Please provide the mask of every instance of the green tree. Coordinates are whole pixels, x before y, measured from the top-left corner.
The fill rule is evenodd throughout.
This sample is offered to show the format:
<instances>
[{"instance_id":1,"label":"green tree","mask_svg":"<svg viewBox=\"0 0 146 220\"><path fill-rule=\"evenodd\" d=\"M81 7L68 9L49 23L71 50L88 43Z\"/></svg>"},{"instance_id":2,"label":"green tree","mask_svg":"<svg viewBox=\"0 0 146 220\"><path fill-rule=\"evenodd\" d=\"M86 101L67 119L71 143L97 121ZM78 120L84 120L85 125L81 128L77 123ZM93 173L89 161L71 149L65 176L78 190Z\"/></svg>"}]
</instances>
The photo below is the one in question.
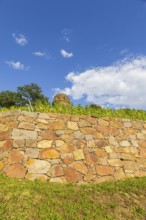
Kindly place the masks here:
<instances>
[{"instance_id":1,"label":"green tree","mask_svg":"<svg viewBox=\"0 0 146 220\"><path fill-rule=\"evenodd\" d=\"M15 105L20 105L21 101L21 97L20 96L17 92L14 92L7 90L6 91L0 92L0 107L6 107L8 108Z\"/></svg>"},{"instance_id":2,"label":"green tree","mask_svg":"<svg viewBox=\"0 0 146 220\"><path fill-rule=\"evenodd\" d=\"M30 101L33 106L37 100L38 101L39 101L43 103L49 103L48 98L49 97L47 97L42 94L42 89L37 85L38 84L32 83L29 85L19 86L17 89L17 94L21 97L22 105L23 105L29 104Z\"/></svg>"}]
</instances>

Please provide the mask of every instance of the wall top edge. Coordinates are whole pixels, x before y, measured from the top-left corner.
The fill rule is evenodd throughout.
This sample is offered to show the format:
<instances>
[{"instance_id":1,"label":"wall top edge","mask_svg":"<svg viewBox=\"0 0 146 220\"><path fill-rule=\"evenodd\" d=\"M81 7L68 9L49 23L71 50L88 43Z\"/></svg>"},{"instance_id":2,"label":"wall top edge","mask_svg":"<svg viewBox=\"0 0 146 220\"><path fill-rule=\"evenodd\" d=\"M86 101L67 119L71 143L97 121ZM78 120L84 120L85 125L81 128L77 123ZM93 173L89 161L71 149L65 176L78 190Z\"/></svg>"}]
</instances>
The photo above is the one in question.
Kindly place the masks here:
<instances>
[{"instance_id":1,"label":"wall top edge","mask_svg":"<svg viewBox=\"0 0 146 220\"><path fill-rule=\"evenodd\" d=\"M45 119L59 118L58 117L63 119L63 118L67 119L67 117L69 121L70 119L74 120L76 118L82 119L91 118L96 120L101 119L101 120L110 121L110 120L126 122L131 121L135 121L146 122L146 120L133 119L123 118L116 118L112 117L114 118L106 117L102 118L94 116L82 115L69 114L59 113L50 113L52 112L48 113L36 112L31 112L23 110L9 110L11 111L1 112L0 113L0 118L2 118L12 116L19 116L21 115L33 117L37 117Z\"/></svg>"}]
</instances>

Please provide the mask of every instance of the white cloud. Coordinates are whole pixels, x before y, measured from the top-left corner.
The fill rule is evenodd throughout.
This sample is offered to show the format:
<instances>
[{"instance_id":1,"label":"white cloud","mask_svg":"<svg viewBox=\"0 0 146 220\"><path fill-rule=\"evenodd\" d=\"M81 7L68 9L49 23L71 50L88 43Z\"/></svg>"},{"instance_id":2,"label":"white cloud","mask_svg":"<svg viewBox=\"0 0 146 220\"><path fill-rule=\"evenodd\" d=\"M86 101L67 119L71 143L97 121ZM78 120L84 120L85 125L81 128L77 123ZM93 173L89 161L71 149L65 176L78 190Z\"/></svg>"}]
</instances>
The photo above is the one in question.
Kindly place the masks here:
<instances>
[{"instance_id":1,"label":"white cloud","mask_svg":"<svg viewBox=\"0 0 146 220\"><path fill-rule=\"evenodd\" d=\"M6 61L6 65L7 64L12 68L16 70L27 70L28 68L29 67L25 67L25 65L19 61L13 62L15 61Z\"/></svg>"},{"instance_id":2,"label":"white cloud","mask_svg":"<svg viewBox=\"0 0 146 220\"><path fill-rule=\"evenodd\" d=\"M33 55L41 57L45 57L46 56L46 52L40 51L35 51L37 52L33 52Z\"/></svg>"},{"instance_id":3,"label":"white cloud","mask_svg":"<svg viewBox=\"0 0 146 220\"><path fill-rule=\"evenodd\" d=\"M25 46L28 42L26 38L23 34L16 35L14 32L12 35L18 45L19 44L21 46Z\"/></svg>"},{"instance_id":4,"label":"white cloud","mask_svg":"<svg viewBox=\"0 0 146 220\"><path fill-rule=\"evenodd\" d=\"M60 49L62 50L60 51L62 56L65 58L70 58L74 56L73 53L65 51L64 49Z\"/></svg>"},{"instance_id":5,"label":"white cloud","mask_svg":"<svg viewBox=\"0 0 146 220\"><path fill-rule=\"evenodd\" d=\"M84 98L86 102L99 104L103 106L126 107L140 109L146 109L146 56L138 56L140 57L126 58L115 63L110 66L93 68L94 69L89 69L78 74L71 72L66 76L66 80L70 82L71 86L62 90L58 90L67 94L68 95L72 96L72 98L78 100Z\"/></svg>"}]
</instances>

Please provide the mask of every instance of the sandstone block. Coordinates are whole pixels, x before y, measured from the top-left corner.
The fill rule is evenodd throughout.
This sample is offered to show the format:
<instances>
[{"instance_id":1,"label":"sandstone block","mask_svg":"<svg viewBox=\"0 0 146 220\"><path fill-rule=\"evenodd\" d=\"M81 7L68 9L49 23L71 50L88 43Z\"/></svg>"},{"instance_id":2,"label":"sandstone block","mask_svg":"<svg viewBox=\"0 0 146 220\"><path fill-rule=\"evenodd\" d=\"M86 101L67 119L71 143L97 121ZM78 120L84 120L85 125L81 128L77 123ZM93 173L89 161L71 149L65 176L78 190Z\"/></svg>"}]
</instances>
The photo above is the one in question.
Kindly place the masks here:
<instances>
[{"instance_id":1,"label":"sandstone block","mask_svg":"<svg viewBox=\"0 0 146 220\"><path fill-rule=\"evenodd\" d=\"M97 174L101 176L105 176L114 174L114 168L110 166L108 166L96 165L96 170Z\"/></svg>"},{"instance_id":2,"label":"sandstone block","mask_svg":"<svg viewBox=\"0 0 146 220\"><path fill-rule=\"evenodd\" d=\"M81 128L82 127L91 127L91 123L90 123L85 120L81 120L79 123L79 127Z\"/></svg>"},{"instance_id":3,"label":"sandstone block","mask_svg":"<svg viewBox=\"0 0 146 220\"><path fill-rule=\"evenodd\" d=\"M62 156L62 160L64 164L71 164L74 160L74 158L72 154L71 153L67 153L69 154L66 154Z\"/></svg>"},{"instance_id":4,"label":"sandstone block","mask_svg":"<svg viewBox=\"0 0 146 220\"><path fill-rule=\"evenodd\" d=\"M69 121L67 123L67 128L73 130L78 130L79 128L77 122Z\"/></svg>"},{"instance_id":5,"label":"sandstone block","mask_svg":"<svg viewBox=\"0 0 146 220\"><path fill-rule=\"evenodd\" d=\"M81 173L78 172L71 168L67 167L65 169L65 175L68 182L77 182L82 181L83 177Z\"/></svg>"},{"instance_id":6,"label":"sandstone block","mask_svg":"<svg viewBox=\"0 0 146 220\"><path fill-rule=\"evenodd\" d=\"M103 119L98 119L98 124L102 126L109 126L109 122Z\"/></svg>"},{"instance_id":7,"label":"sandstone block","mask_svg":"<svg viewBox=\"0 0 146 220\"><path fill-rule=\"evenodd\" d=\"M66 126L64 122L54 122L50 124L50 129L55 130L63 130L67 127Z\"/></svg>"},{"instance_id":8,"label":"sandstone block","mask_svg":"<svg viewBox=\"0 0 146 220\"><path fill-rule=\"evenodd\" d=\"M45 149L39 152L41 153L39 155L40 159L53 159L60 158L60 155L57 150L56 150L52 148L47 148L49 149Z\"/></svg>"},{"instance_id":9,"label":"sandstone block","mask_svg":"<svg viewBox=\"0 0 146 220\"><path fill-rule=\"evenodd\" d=\"M13 178L24 178L25 174L26 174L26 170L24 166L18 163L16 164L8 165L5 172L6 172L6 175Z\"/></svg>"},{"instance_id":10,"label":"sandstone block","mask_svg":"<svg viewBox=\"0 0 146 220\"><path fill-rule=\"evenodd\" d=\"M49 173L51 176L52 177L59 177L64 175L64 171L62 165L53 165L50 169Z\"/></svg>"},{"instance_id":11,"label":"sandstone block","mask_svg":"<svg viewBox=\"0 0 146 220\"><path fill-rule=\"evenodd\" d=\"M21 122L18 126L18 128L28 130L34 130L35 129L35 125L31 123Z\"/></svg>"},{"instance_id":12,"label":"sandstone block","mask_svg":"<svg viewBox=\"0 0 146 220\"><path fill-rule=\"evenodd\" d=\"M37 132L35 131L31 131L20 129L15 129L17 128L13 129L12 136L12 137L15 141L16 138L17 140L20 139L31 139L36 140L37 138Z\"/></svg>"},{"instance_id":13,"label":"sandstone block","mask_svg":"<svg viewBox=\"0 0 146 220\"><path fill-rule=\"evenodd\" d=\"M66 143L64 144L60 147L58 149L59 152L63 154L66 153L64 154L68 153L72 153L74 149L74 147L72 143Z\"/></svg>"},{"instance_id":14,"label":"sandstone block","mask_svg":"<svg viewBox=\"0 0 146 220\"><path fill-rule=\"evenodd\" d=\"M122 141L120 143L121 148L122 147L129 147L130 146L130 142L126 140Z\"/></svg>"},{"instance_id":15,"label":"sandstone block","mask_svg":"<svg viewBox=\"0 0 146 220\"><path fill-rule=\"evenodd\" d=\"M96 154L97 153L92 152L91 153L87 153L85 157L86 161L86 162L88 165L92 165L97 164L98 160L98 158Z\"/></svg>"},{"instance_id":16,"label":"sandstone block","mask_svg":"<svg viewBox=\"0 0 146 220\"><path fill-rule=\"evenodd\" d=\"M29 149L29 147L32 148L36 148L37 146L37 140L31 139L27 139L26 141L26 145Z\"/></svg>"},{"instance_id":17,"label":"sandstone block","mask_svg":"<svg viewBox=\"0 0 146 220\"><path fill-rule=\"evenodd\" d=\"M56 147L60 147L64 145L65 142L62 140L56 140L55 143Z\"/></svg>"},{"instance_id":18,"label":"sandstone block","mask_svg":"<svg viewBox=\"0 0 146 220\"><path fill-rule=\"evenodd\" d=\"M108 157L107 156L107 154L104 149L97 148L96 153L96 155L100 158Z\"/></svg>"},{"instance_id":19,"label":"sandstone block","mask_svg":"<svg viewBox=\"0 0 146 220\"><path fill-rule=\"evenodd\" d=\"M18 121L22 122L23 121L27 123L32 123L34 120L36 118L29 115L21 115L18 117Z\"/></svg>"},{"instance_id":20,"label":"sandstone block","mask_svg":"<svg viewBox=\"0 0 146 220\"><path fill-rule=\"evenodd\" d=\"M122 167L122 165L123 165L121 160L119 159L108 159L107 161L110 166L114 166L115 168L115 166Z\"/></svg>"},{"instance_id":21,"label":"sandstone block","mask_svg":"<svg viewBox=\"0 0 146 220\"><path fill-rule=\"evenodd\" d=\"M146 148L146 141L139 141L138 143L140 147L145 148Z\"/></svg>"},{"instance_id":22,"label":"sandstone block","mask_svg":"<svg viewBox=\"0 0 146 220\"><path fill-rule=\"evenodd\" d=\"M39 156L39 150L35 148L26 148L26 152L25 153L28 158L38 158Z\"/></svg>"},{"instance_id":23,"label":"sandstone block","mask_svg":"<svg viewBox=\"0 0 146 220\"><path fill-rule=\"evenodd\" d=\"M52 131L48 131L44 130L46 131L41 131L39 134L42 140L43 139L49 140L53 140L58 136Z\"/></svg>"},{"instance_id":24,"label":"sandstone block","mask_svg":"<svg viewBox=\"0 0 146 220\"><path fill-rule=\"evenodd\" d=\"M16 148L24 148L25 144L25 140L21 139L21 141L19 138L18 140L14 140L13 143L13 147Z\"/></svg>"},{"instance_id":25,"label":"sandstone block","mask_svg":"<svg viewBox=\"0 0 146 220\"><path fill-rule=\"evenodd\" d=\"M3 131L5 132L0 132L0 141L11 139L11 131Z\"/></svg>"},{"instance_id":26,"label":"sandstone block","mask_svg":"<svg viewBox=\"0 0 146 220\"><path fill-rule=\"evenodd\" d=\"M84 134L88 135L89 134L93 134L96 130L94 128L90 127L83 127L85 128L81 128L81 132Z\"/></svg>"},{"instance_id":27,"label":"sandstone block","mask_svg":"<svg viewBox=\"0 0 146 220\"><path fill-rule=\"evenodd\" d=\"M23 161L25 158L24 152L20 151L16 149L13 149L9 154L9 164L13 164Z\"/></svg>"},{"instance_id":28,"label":"sandstone block","mask_svg":"<svg viewBox=\"0 0 146 220\"><path fill-rule=\"evenodd\" d=\"M84 139L84 136L82 132L78 130L79 131L75 131L73 134L74 138L77 139Z\"/></svg>"},{"instance_id":29,"label":"sandstone block","mask_svg":"<svg viewBox=\"0 0 146 220\"><path fill-rule=\"evenodd\" d=\"M29 173L40 174L47 174L51 166L51 164L47 161L35 159L30 159L26 162L26 166L27 168Z\"/></svg>"},{"instance_id":30,"label":"sandstone block","mask_svg":"<svg viewBox=\"0 0 146 220\"><path fill-rule=\"evenodd\" d=\"M72 164L71 163L71 168L72 168L77 171L83 174L85 174L89 171L88 170L85 164L81 162L76 162Z\"/></svg>"},{"instance_id":31,"label":"sandstone block","mask_svg":"<svg viewBox=\"0 0 146 220\"><path fill-rule=\"evenodd\" d=\"M65 178L66 177L58 177L54 178L50 178L50 182L55 183L66 183L67 182Z\"/></svg>"},{"instance_id":32,"label":"sandstone block","mask_svg":"<svg viewBox=\"0 0 146 220\"><path fill-rule=\"evenodd\" d=\"M38 142L37 145L38 148L48 148L52 147L52 145L53 141L51 140L42 140Z\"/></svg>"},{"instance_id":33,"label":"sandstone block","mask_svg":"<svg viewBox=\"0 0 146 220\"><path fill-rule=\"evenodd\" d=\"M93 137L96 139L102 139L103 137L102 133L96 131L96 132L93 133Z\"/></svg>"},{"instance_id":34,"label":"sandstone block","mask_svg":"<svg viewBox=\"0 0 146 220\"><path fill-rule=\"evenodd\" d=\"M0 170L1 172L4 167L4 163L0 161Z\"/></svg>"},{"instance_id":35,"label":"sandstone block","mask_svg":"<svg viewBox=\"0 0 146 220\"><path fill-rule=\"evenodd\" d=\"M73 153L75 160L81 160L85 159L85 158L84 154L83 149L79 149L74 151L73 152Z\"/></svg>"}]
</instances>

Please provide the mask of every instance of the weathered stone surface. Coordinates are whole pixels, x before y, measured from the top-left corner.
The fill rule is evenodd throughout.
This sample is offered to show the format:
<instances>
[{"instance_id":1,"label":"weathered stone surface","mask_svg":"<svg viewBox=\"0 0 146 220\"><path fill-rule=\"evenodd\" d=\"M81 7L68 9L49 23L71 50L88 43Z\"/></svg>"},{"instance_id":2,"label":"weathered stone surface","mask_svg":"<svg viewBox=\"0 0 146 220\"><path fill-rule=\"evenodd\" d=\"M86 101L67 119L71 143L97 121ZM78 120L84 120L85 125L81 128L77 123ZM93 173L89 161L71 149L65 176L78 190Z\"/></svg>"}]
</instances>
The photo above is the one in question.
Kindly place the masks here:
<instances>
[{"instance_id":1,"label":"weathered stone surface","mask_svg":"<svg viewBox=\"0 0 146 220\"><path fill-rule=\"evenodd\" d=\"M9 164L14 164L15 163L22 162L25 158L24 152L22 152L16 149L13 149L9 154Z\"/></svg>"},{"instance_id":2,"label":"weathered stone surface","mask_svg":"<svg viewBox=\"0 0 146 220\"><path fill-rule=\"evenodd\" d=\"M40 174L47 174L51 165L49 162L41 160L35 159L30 159L26 162L26 166L27 168L29 173Z\"/></svg>"},{"instance_id":3,"label":"weathered stone surface","mask_svg":"<svg viewBox=\"0 0 146 220\"><path fill-rule=\"evenodd\" d=\"M5 171L7 176L14 178L24 178L25 174L26 174L26 170L24 166L18 163L16 164L9 165L6 167L6 171Z\"/></svg>"},{"instance_id":4,"label":"weathered stone surface","mask_svg":"<svg viewBox=\"0 0 146 220\"><path fill-rule=\"evenodd\" d=\"M66 126L64 122L54 122L50 124L50 129L55 130L64 130Z\"/></svg>"},{"instance_id":5,"label":"weathered stone surface","mask_svg":"<svg viewBox=\"0 0 146 220\"><path fill-rule=\"evenodd\" d=\"M119 159L109 159L107 160L109 165L114 166L122 167L123 164L121 160Z\"/></svg>"},{"instance_id":6,"label":"weathered stone surface","mask_svg":"<svg viewBox=\"0 0 146 220\"><path fill-rule=\"evenodd\" d=\"M37 146L37 140L31 139L27 139L26 142L26 147L27 147L30 148L28 147L32 148L36 148Z\"/></svg>"},{"instance_id":7,"label":"weathered stone surface","mask_svg":"<svg viewBox=\"0 0 146 220\"><path fill-rule=\"evenodd\" d=\"M74 138L77 139L84 139L84 136L82 132L78 130L79 131L75 131L73 134Z\"/></svg>"},{"instance_id":8,"label":"weathered stone surface","mask_svg":"<svg viewBox=\"0 0 146 220\"><path fill-rule=\"evenodd\" d=\"M0 132L0 141L11 139L11 131L5 131L7 132L3 131L5 132Z\"/></svg>"},{"instance_id":9,"label":"weathered stone surface","mask_svg":"<svg viewBox=\"0 0 146 220\"><path fill-rule=\"evenodd\" d=\"M47 148L49 149L45 149L41 151L40 152L39 156L40 158L41 159L53 159L60 158L60 155L58 151L52 148Z\"/></svg>"},{"instance_id":10,"label":"weathered stone surface","mask_svg":"<svg viewBox=\"0 0 146 220\"><path fill-rule=\"evenodd\" d=\"M79 123L79 127L81 128L82 127L90 127L91 125L91 123L90 123L85 120L81 120Z\"/></svg>"},{"instance_id":11,"label":"weathered stone surface","mask_svg":"<svg viewBox=\"0 0 146 220\"><path fill-rule=\"evenodd\" d=\"M65 169L65 175L68 182L78 182L83 180L83 178L82 174L78 172L71 168L67 167Z\"/></svg>"},{"instance_id":12,"label":"weathered stone surface","mask_svg":"<svg viewBox=\"0 0 146 220\"><path fill-rule=\"evenodd\" d=\"M96 170L97 174L101 176L105 176L114 174L114 168L110 166L106 166L96 165Z\"/></svg>"},{"instance_id":13,"label":"weathered stone surface","mask_svg":"<svg viewBox=\"0 0 146 220\"><path fill-rule=\"evenodd\" d=\"M58 148L58 151L63 154L66 153L64 154L68 153L72 153L74 149L74 147L72 143L65 143L65 144Z\"/></svg>"},{"instance_id":14,"label":"weathered stone surface","mask_svg":"<svg viewBox=\"0 0 146 220\"><path fill-rule=\"evenodd\" d=\"M117 180L125 178L126 176L122 168L118 168L114 174L114 178Z\"/></svg>"},{"instance_id":15,"label":"weathered stone surface","mask_svg":"<svg viewBox=\"0 0 146 220\"><path fill-rule=\"evenodd\" d=\"M145 148L146 148L146 141L139 141L138 143L140 147Z\"/></svg>"},{"instance_id":16,"label":"weathered stone surface","mask_svg":"<svg viewBox=\"0 0 146 220\"><path fill-rule=\"evenodd\" d=\"M103 138L103 134L99 132L95 131L93 134L93 137L96 139L102 139Z\"/></svg>"},{"instance_id":17,"label":"weathered stone surface","mask_svg":"<svg viewBox=\"0 0 146 220\"><path fill-rule=\"evenodd\" d=\"M60 147L64 145L66 143L62 140L56 140L55 142L55 146L58 147Z\"/></svg>"},{"instance_id":18,"label":"weathered stone surface","mask_svg":"<svg viewBox=\"0 0 146 220\"><path fill-rule=\"evenodd\" d=\"M4 163L0 161L0 171L3 170L4 166Z\"/></svg>"},{"instance_id":19,"label":"weathered stone surface","mask_svg":"<svg viewBox=\"0 0 146 220\"><path fill-rule=\"evenodd\" d=\"M123 166L125 170L137 170L138 169L137 164L136 162L132 161L122 161Z\"/></svg>"},{"instance_id":20,"label":"weathered stone surface","mask_svg":"<svg viewBox=\"0 0 146 220\"><path fill-rule=\"evenodd\" d=\"M119 121L111 121L110 124L112 127L119 128L123 128L123 123Z\"/></svg>"},{"instance_id":21,"label":"weathered stone surface","mask_svg":"<svg viewBox=\"0 0 146 220\"><path fill-rule=\"evenodd\" d=\"M73 152L73 153L75 160L81 160L85 159L85 158L84 154L83 149L79 149L74 151Z\"/></svg>"},{"instance_id":22,"label":"weathered stone surface","mask_svg":"<svg viewBox=\"0 0 146 220\"><path fill-rule=\"evenodd\" d=\"M64 175L64 171L62 165L54 165L50 168L49 175L50 173L52 177L59 177Z\"/></svg>"},{"instance_id":23,"label":"weathered stone surface","mask_svg":"<svg viewBox=\"0 0 146 220\"><path fill-rule=\"evenodd\" d=\"M130 146L130 142L126 140L125 141L121 141L120 144L121 147L126 147Z\"/></svg>"},{"instance_id":24,"label":"weathered stone surface","mask_svg":"<svg viewBox=\"0 0 146 220\"><path fill-rule=\"evenodd\" d=\"M67 153L69 154L66 154L62 156L62 160L64 164L71 164L74 160L74 158L72 154L71 153Z\"/></svg>"},{"instance_id":25,"label":"weathered stone surface","mask_svg":"<svg viewBox=\"0 0 146 220\"><path fill-rule=\"evenodd\" d=\"M73 130L78 130L79 128L77 122L69 121L67 123L67 128Z\"/></svg>"},{"instance_id":26,"label":"weathered stone surface","mask_svg":"<svg viewBox=\"0 0 146 220\"><path fill-rule=\"evenodd\" d=\"M34 120L36 118L28 115L21 115L18 117L18 121L22 122L23 121L27 123L32 123Z\"/></svg>"},{"instance_id":27,"label":"weathered stone surface","mask_svg":"<svg viewBox=\"0 0 146 220\"><path fill-rule=\"evenodd\" d=\"M51 140L42 140L37 143L37 147L43 149L41 148L45 149L43 148L48 148L52 147L52 145L53 141Z\"/></svg>"},{"instance_id":28,"label":"weathered stone surface","mask_svg":"<svg viewBox=\"0 0 146 220\"><path fill-rule=\"evenodd\" d=\"M129 122L124 122L124 126L125 128L129 128L133 126L132 125L131 122L127 121Z\"/></svg>"},{"instance_id":29,"label":"weathered stone surface","mask_svg":"<svg viewBox=\"0 0 146 220\"><path fill-rule=\"evenodd\" d=\"M90 141L93 140L93 135L89 134L91 135L85 135L85 137L86 141Z\"/></svg>"},{"instance_id":30,"label":"weathered stone surface","mask_svg":"<svg viewBox=\"0 0 146 220\"><path fill-rule=\"evenodd\" d=\"M44 130L46 131L41 131L39 134L42 140L43 139L49 140L53 140L57 137L56 134L52 131L48 131Z\"/></svg>"},{"instance_id":31,"label":"weathered stone surface","mask_svg":"<svg viewBox=\"0 0 146 220\"><path fill-rule=\"evenodd\" d=\"M14 140L13 143L13 147L16 148L24 148L25 144L25 140L21 139L22 140L17 139L19 140Z\"/></svg>"},{"instance_id":32,"label":"weathered stone surface","mask_svg":"<svg viewBox=\"0 0 146 220\"><path fill-rule=\"evenodd\" d=\"M18 129L19 128L27 130L34 130L35 129L35 125L31 123L22 122L18 125Z\"/></svg>"},{"instance_id":33,"label":"weathered stone surface","mask_svg":"<svg viewBox=\"0 0 146 220\"><path fill-rule=\"evenodd\" d=\"M94 128L90 127L83 127L85 128L81 128L81 132L84 134L93 134L96 130Z\"/></svg>"},{"instance_id":34,"label":"weathered stone surface","mask_svg":"<svg viewBox=\"0 0 146 220\"><path fill-rule=\"evenodd\" d=\"M103 119L98 119L98 124L102 126L109 126L109 122Z\"/></svg>"},{"instance_id":35,"label":"weathered stone surface","mask_svg":"<svg viewBox=\"0 0 146 220\"><path fill-rule=\"evenodd\" d=\"M114 177L110 176L103 176L105 177L101 177L95 180L94 184L95 182L95 184L105 182L110 182L108 181L113 182L114 181Z\"/></svg>"},{"instance_id":36,"label":"weathered stone surface","mask_svg":"<svg viewBox=\"0 0 146 220\"><path fill-rule=\"evenodd\" d=\"M7 132L9 128L7 124L0 124L0 132Z\"/></svg>"},{"instance_id":37,"label":"weathered stone surface","mask_svg":"<svg viewBox=\"0 0 146 220\"><path fill-rule=\"evenodd\" d=\"M99 140L96 144L97 147L106 147L108 144L107 140L103 139Z\"/></svg>"},{"instance_id":38,"label":"weathered stone surface","mask_svg":"<svg viewBox=\"0 0 146 220\"><path fill-rule=\"evenodd\" d=\"M111 128L109 126L105 126L97 125L96 128L97 132L103 133L101 134L104 136L109 136L111 133Z\"/></svg>"},{"instance_id":39,"label":"weathered stone surface","mask_svg":"<svg viewBox=\"0 0 146 220\"><path fill-rule=\"evenodd\" d=\"M142 122L138 121L132 121L132 127L134 127L136 129L143 129L143 127Z\"/></svg>"},{"instance_id":40,"label":"weathered stone surface","mask_svg":"<svg viewBox=\"0 0 146 220\"><path fill-rule=\"evenodd\" d=\"M76 162L72 164L71 167L72 168L79 172L83 174L85 174L89 171L88 170L85 164L81 162Z\"/></svg>"},{"instance_id":41,"label":"weathered stone surface","mask_svg":"<svg viewBox=\"0 0 146 220\"><path fill-rule=\"evenodd\" d=\"M13 129L12 136L13 139L18 139L16 140L21 139L31 139L36 140L37 138L37 132L35 131L31 131L20 129L15 129L17 128Z\"/></svg>"},{"instance_id":42,"label":"weathered stone surface","mask_svg":"<svg viewBox=\"0 0 146 220\"><path fill-rule=\"evenodd\" d=\"M49 114L45 113L40 113L39 116L39 118L44 119L50 119L50 118Z\"/></svg>"},{"instance_id":43,"label":"weathered stone surface","mask_svg":"<svg viewBox=\"0 0 146 220\"><path fill-rule=\"evenodd\" d=\"M96 154L97 153L92 152L91 153L87 153L85 157L86 161L87 164L90 165L97 164L98 160L98 158Z\"/></svg>"},{"instance_id":44,"label":"weathered stone surface","mask_svg":"<svg viewBox=\"0 0 146 220\"><path fill-rule=\"evenodd\" d=\"M0 144L0 153L6 152L7 150L7 152L11 150L13 146L13 141L11 140L5 140L7 141L2 141Z\"/></svg>"},{"instance_id":45,"label":"weathered stone surface","mask_svg":"<svg viewBox=\"0 0 146 220\"><path fill-rule=\"evenodd\" d=\"M146 148L141 148L140 151L140 155L142 158L146 158Z\"/></svg>"},{"instance_id":46,"label":"weathered stone surface","mask_svg":"<svg viewBox=\"0 0 146 220\"><path fill-rule=\"evenodd\" d=\"M96 146L96 144L94 140L91 140L87 141L87 147L91 148L95 148Z\"/></svg>"},{"instance_id":47,"label":"weathered stone surface","mask_svg":"<svg viewBox=\"0 0 146 220\"><path fill-rule=\"evenodd\" d=\"M26 152L25 153L28 158L38 158L39 156L39 150L35 148L26 148Z\"/></svg>"},{"instance_id":48,"label":"weathered stone surface","mask_svg":"<svg viewBox=\"0 0 146 220\"><path fill-rule=\"evenodd\" d=\"M97 148L96 151L96 155L100 158L107 157L107 154L104 149L101 149Z\"/></svg>"}]
</instances>

